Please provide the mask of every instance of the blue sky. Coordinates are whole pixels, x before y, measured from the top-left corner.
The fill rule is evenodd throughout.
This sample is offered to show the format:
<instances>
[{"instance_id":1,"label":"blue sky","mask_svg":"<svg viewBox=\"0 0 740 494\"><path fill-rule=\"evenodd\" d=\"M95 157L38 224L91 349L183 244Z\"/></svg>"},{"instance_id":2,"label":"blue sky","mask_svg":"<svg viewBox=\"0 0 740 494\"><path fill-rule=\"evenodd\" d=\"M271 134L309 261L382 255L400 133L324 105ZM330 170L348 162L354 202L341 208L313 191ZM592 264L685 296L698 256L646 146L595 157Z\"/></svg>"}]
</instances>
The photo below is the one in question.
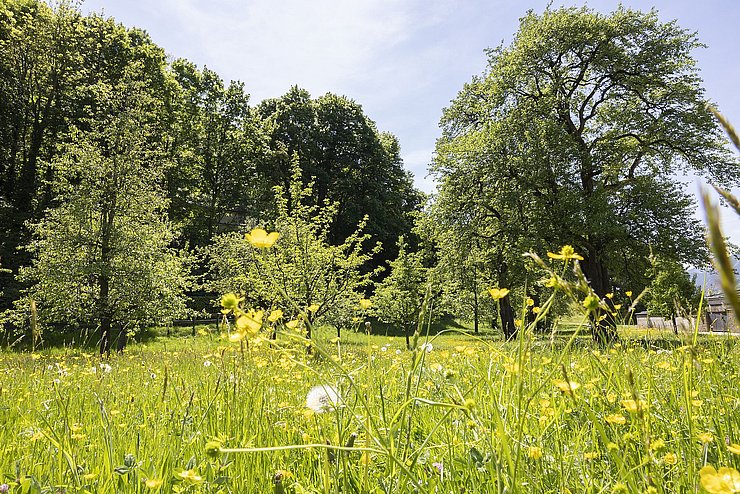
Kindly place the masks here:
<instances>
[{"instance_id":1,"label":"blue sky","mask_svg":"<svg viewBox=\"0 0 740 494\"><path fill-rule=\"evenodd\" d=\"M528 1L366 0L86 0L83 10L103 12L128 26L141 27L174 58L183 57L216 71L226 80L243 80L254 105L265 98L281 96L294 83L308 90L315 97L331 92L348 96L362 105L366 114L378 124L379 129L394 133L400 140L405 166L414 173L417 186L430 193L434 185L426 175L436 141L441 113L465 83L485 69L484 49L511 42L520 18L530 8L540 13L550 2L546 0ZM707 47L694 52L708 95L735 126L740 128L740 0L635 0L622 2L625 6L643 10L656 8L662 21L677 20L680 26L696 32ZM725 231L740 245L740 222L725 211ZM614 10L620 2L601 0L586 2L589 7L606 13ZM553 0L552 5L585 5L582 1ZM698 186L693 179L686 179L688 189L695 193Z\"/></svg>"}]
</instances>

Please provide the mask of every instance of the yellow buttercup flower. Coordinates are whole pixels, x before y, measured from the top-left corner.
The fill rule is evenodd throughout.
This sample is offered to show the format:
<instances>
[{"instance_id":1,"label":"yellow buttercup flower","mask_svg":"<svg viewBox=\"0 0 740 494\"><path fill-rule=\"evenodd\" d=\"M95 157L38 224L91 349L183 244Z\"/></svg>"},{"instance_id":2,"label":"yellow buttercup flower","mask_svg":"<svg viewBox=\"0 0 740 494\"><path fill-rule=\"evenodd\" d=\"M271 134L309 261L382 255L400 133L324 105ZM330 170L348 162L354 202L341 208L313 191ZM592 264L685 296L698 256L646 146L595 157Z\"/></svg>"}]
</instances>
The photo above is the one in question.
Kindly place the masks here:
<instances>
[{"instance_id":1,"label":"yellow buttercup flower","mask_svg":"<svg viewBox=\"0 0 740 494\"><path fill-rule=\"evenodd\" d=\"M263 311L258 311L250 310L248 313L237 318L236 323L237 328L240 333L244 333L248 335L254 335L258 333L261 328L264 315Z\"/></svg>"},{"instance_id":2,"label":"yellow buttercup flower","mask_svg":"<svg viewBox=\"0 0 740 494\"><path fill-rule=\"evenodd\" d=\"M698 438L701 443L706 444L713 442L714 438L713 434L709 432L705 432L698 435Z\"/></svg>"},{"instance_id":3,"label":"yellow buttercup flower","mask_svg":"<svg viewBox=\"0 0 740 494\"><path fill-rule=\"evenodd\" d=\"M182 480L193 483L197 483L203 481L202 477L195 472L195 470L185 470L179 473L178 475Z\"/></svg>"},{"instance_id":4,"label":"yellow buttercup flower","mask_svg":"<svg viewBox=\"0 0 740 494\"><path fill-rule=\"evenodd\" d=\"M506 288L492 288L488 290L489 295L495 300L499 300L504 298L505 297L510 293L510 290Z\"/></svg>"},{"instance_id":5,"label":"yellow buttercup flower","mask_svg":"<svg viewBox=\"0 0 740 494\"><path fill-rule=\"evenodd\" d=\"M317 304L313 304L309 306L308 305L307 310L310 312L314 313L318 311L320 306Z\"/></svg>"},{"instance_id":6,"label":"yellow buttercup flower","mask_svg":"<svg viewBox=\"0 0 740 494\"><path fill-rule=\"evenodd\" d=\"M648 406L647 402L643 400L637 400L629 399L624 401L623 399L622 404L627 411L631 413L640 413L645 410Z\"/></svg>"},{"instance_id":7,"label":"yellow buttercup flower","mask_svg":"<svg viewBox=\"0 0 740 494\"><path fill-rule=\"evenodd\" d=\"M154 489L159 488L162 484L162 480L160 479L148 479L145 481L145 485L147 488Z\"/></svg>"},{"instance_id":8,"label":"yellow buttercup flower","mask_svg":"<svg viewBox=\"0 0 740 494\"><path fill-rule=\"evenodd\" d=\"M666 464L671 465L676 465L678 461L678 458L676 454L671 452L668 452L663 456L663 460Z\"/></svg>"},{"instance_id":9,"label":"yellow buttercup flower","mask_svg":"<svg viewBox=\"0 0 740 494\"><path fill-rule=\"evenodd\" d=\"M582 256L576 253L573 247L569 245L564 245L561 249L559 253L548 252L547 256L553 259L562 260L568 260L572 259L577 260L583 260Z\"/></svg>"},{"instance_id":10,"label":"yellow buttercup flower","mask_svg":"<svg viewBox=\"0 0 740 494\"><path fill-rule=\"evenodd\" d=\"M733 468L721 467L718 471L711 465L706 465L699 471L701 484L708 493L715 494L731 494L740 492L740 472Z\"/></svg>"},{"instance_id":11,"label":"yellow buttercup flower","mask_svg":"<svg viewBox=\"0 0 740 494\"><path fill-rule=\"evenodd\" d=\"M626 423L626 419L623 415L619 414L614 414L607 416L605 419L607 423L613 424L622 425Z\"/></svg>"},{"instance_id":12,"label":"yellow buttercup flower","mask_svg":"<svg viewBox=\"0 0 740 494\"><path fill-rule=\"evenodd\" d=\"M359 304L360 308L364 310L366 310L372 307L372 301L368 299L362 298L364 299L360 299Z\"/></svg>"},{"instance_id":13,"label":"yellow buttercup flower","mask_svg":"<svg viewBox=\"0 0 740 494\"><path fill-rule=\"evenodd\" d=\"M283 314L283 311L279 309L276 309L271 311L269 316L268 319L269 322L273 323L277 321L282 318Z\"/></svg>"},{"instance_id":14,"label":"yellow buttercup flower","mask_svg":"<svg viewBox=\"0 0 740 494\"><path fill-rule=\"evenodd\" d=\"M528 456L532 459L537 460L541 459L543 455L542 450L540 447L535 446L531 446L528 450Z\"/></svg>"},{"instance_id":15,"label":"yellow buttercup flower","mask_svg":"<svg viewBox=\"0 0 740 494\"><path fill-rule=\"evenodd\" d=\"M268 234L264 229L256 228L249 233L245 234L246 239L254 248L269 248L273 246L278 239L280 235L278 232L272 232Z\"/></svg>"},{"instance_id":16,"label":"yellow buttercup flower","mask_svg":"<svg viewBox=\"0 0 740 494\"><path fill-rule=\"evenodd\" d=\"M567 394L571 394L580 387L579 383L572 381L556 380L553 384L562 392Z\"/></svg>"}]
</instances>

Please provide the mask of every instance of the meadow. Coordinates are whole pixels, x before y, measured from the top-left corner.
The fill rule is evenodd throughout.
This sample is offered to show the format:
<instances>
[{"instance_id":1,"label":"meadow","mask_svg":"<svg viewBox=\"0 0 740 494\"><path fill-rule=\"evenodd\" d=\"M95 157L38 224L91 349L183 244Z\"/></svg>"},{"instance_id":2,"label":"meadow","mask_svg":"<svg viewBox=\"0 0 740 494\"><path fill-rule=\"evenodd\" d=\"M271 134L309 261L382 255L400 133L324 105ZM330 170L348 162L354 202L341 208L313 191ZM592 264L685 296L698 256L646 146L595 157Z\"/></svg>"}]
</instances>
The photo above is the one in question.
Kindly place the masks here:
<instances>
[{"instance_id":1,"label":"meadow","mask_svg":"<svg viewBox=\"0 0 740 494\"><path fill-rule=\"evenodd\" d=\"M155 337L106 359L79 349L59 348L35 352L3 351L0 361L0 491L18 493L230 492L323 493L470 493L736 492L731 468L740 468L740 349L734 338L696 335L635 335L622 330L621 343L599 347L578 333L552 338L525 331L518 340L505 342L490 335L447 333L417 339L416 350L407 350L403 338L344 332L339 340L331 330L316 330L310 355L302 339L280 333L275 341L260 336L240 343L229 342L214 327L201 327L195 336Z\"/></svg>"}]
</instances>

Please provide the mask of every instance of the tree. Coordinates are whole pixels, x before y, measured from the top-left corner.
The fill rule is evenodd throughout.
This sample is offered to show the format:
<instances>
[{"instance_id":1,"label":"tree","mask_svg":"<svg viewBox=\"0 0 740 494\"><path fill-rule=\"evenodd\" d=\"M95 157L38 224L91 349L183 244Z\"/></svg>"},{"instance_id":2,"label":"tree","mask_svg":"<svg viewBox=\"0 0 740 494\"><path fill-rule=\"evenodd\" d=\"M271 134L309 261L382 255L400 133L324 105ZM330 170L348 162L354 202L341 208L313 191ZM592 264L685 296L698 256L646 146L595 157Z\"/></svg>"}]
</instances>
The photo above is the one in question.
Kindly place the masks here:
<instances>
[{"instance_id":1,"label":"tree","mask_svg":"<svg viewBox=\"0 0 740 494\"><path fill-rule=\"evenodd\" d=\"M232 292L242 294L251 306L284 311L286 317L298 318L307 313L311 322L322 317L326 320L336 321L343 312L349 312L358 305L377 270L367 269L370 260L380 250L380 246L365 248L370 236L363 232L364 222L357 224L355 232L338 245L329 244L329 232L339 205L326 203L321 207L310 203L313 193L312 184L303 185L301 171L296 158L290 187L287 191L280 186L274 187L277 216L273 224L280 240L270 242L270 248L252 240L253 233L241 234L236 233L219 236L210 250L212 288L221 294Z\"/></svg>"},{"instance_id":2,"label":"tree","mask_svg":"<svg viewBox=\"0 0 740 494\"><path fill-rule=\"evenodd\" d=\"M413 326L418 323L419 315L424 302L427 280L427 270L423 265L421 253L417 252L407 252L408 247L403 236L398 238L398 257L394 260L389 262L390 274L377 286L373 300L375 307L375 312L383 322L399 324L404 331L407 347L411 349L410 336Z\"/></svg>"},{"instance_id":3,"label":"tree","mask_svg":"<svg viewBox=\"0 0 740 494\"><path fill-rule=\"evenodd\" d=\"M663 256L656 256L647 276L651 279L646 305L650 314L671 319L675 334L679 333L675 318L682 312L689 314L693 313L692 309L698 300L699 292L695 282L680 263Z\"/></svg>"},{"instance_id":4,"label":"tree","mask_svg":"<svg viewBox=\"0 0 740 494\"><path fill-rule=\"evenodd\" d=\"M97 113L85 132L75 131L63 154L53 163L56 179L54 187L56 205L48 210L41 221L31 226L35 240L27 247L35 256L32 266L21 270L22 280L31 283L22 304L37 302L41 324L62 323L97 324L100 329L100 353L108 353L111 345L111 327L117 322L129 329L137 325L151 323L174 317L184 312L183 293L187 286L187 267L184 259L169 247L174 233L165 217L167 205L161 183L165 164L157 147L157 101L146 97L139 82L128 81L112 87L102 84L97 89Z\"/></svg>"},{"instance_id":5,"label":"tree","mask_svg":"<svg viewBox=\"0 0 740 494\"><path fill-rule=\"evenodd\" d=\"M692 50L700 45L695 35L671 23L660 23L656 12L643 13L621 7L607 16L585 8L548 10L540 16L530 11L521 21L519 32L509 47L490 50L486 73L467 84L442 117L443 136L438 141L434 170L441 184L439 197L453 197L462 190L471 190L470 201L454 200L443 206L443 216L453 225L471 225L478 234L506 247L504 261L518 258L525 249L541 252L568 244L584 255L583 270L597 295L603 298L617 284L635 291L643 285L650 248L686 263L704 263L707 257L700 223L693 219L694 202L677 181L674 174L691 171L726 185L740 179L740 167L724 146L725 141L707 109ZM595 337L611 337L614 321L607 319L596 325Z\"/></svg>"},{"instance_id":6,"label":"tree","mask_svg":"<svg viewBox=\"0 0 740 494\"><path fill-rule=\"evenodd\" d=\"M170 71L176 87L176 94L170 107L172 124L170 153L177 166L170 167L167 172L167 187L170 200L169 216L172 220L182 224L184 237L191 247L207 245L216 234L226 230L235 230L247 217L257 217L261 209L269 205L258 202L270 189L268 177L259 176L257 164L262 157L262 134L259 123L248 105L249 97L242 82L231 82L227 87L216 73L206 68L200 70L193 64L185 60L175 60Z\"/></svg>"},{"instance_id":7,"label":"tree","mask_svg":"<svg viewBox=\"0 0 740 494\"><path fill-rule=\"evenodd\" d=\"M127 29L114 21L95 14L83 16L73 1L61 0L52 7L42 0L9 0L0 3L0 253L14 275L0 274L0 284L7 288L0 304L4 309L19 296L20 287L13 277L19 267L30 264L29 253L17 249L31 240L31 233L26 226L39 221L54 200L55 167L51 166L74 132L69 131L74 127L84 132L96 111L99 83L115 86L127 75L139 81L147 94L163 101L167 90L164 81L165 54L142 30Z\"/></svg>"},{"instance_id":8,"label":"tree","mask_svg":"<svg viewBox=\"0 0 740 494\"><path fill-rule=\"evenodd\" d=\"M382 243L385 249L373 262L376 267L382 265L383 261L395 258L395 242L399 235L409 234L413 225L413 213L420 208L422 194L414 188L411 175L403 168L398 140L392 134L379 132L374 122L365 115L360 105L348 98L331 94L312 99L307 91L294 87L280 98L263 101L256 109L268 136L270 152L263 175L287 189L291 174L291 159L295 154L303 171L303 182L314 181L312 202L320 205L326 201L339 204L339 209L330 229L330 243L340 243L354 232L356 225L367 215L366 233L370 234L373 241Z\"/></svg>"}]
</instances>

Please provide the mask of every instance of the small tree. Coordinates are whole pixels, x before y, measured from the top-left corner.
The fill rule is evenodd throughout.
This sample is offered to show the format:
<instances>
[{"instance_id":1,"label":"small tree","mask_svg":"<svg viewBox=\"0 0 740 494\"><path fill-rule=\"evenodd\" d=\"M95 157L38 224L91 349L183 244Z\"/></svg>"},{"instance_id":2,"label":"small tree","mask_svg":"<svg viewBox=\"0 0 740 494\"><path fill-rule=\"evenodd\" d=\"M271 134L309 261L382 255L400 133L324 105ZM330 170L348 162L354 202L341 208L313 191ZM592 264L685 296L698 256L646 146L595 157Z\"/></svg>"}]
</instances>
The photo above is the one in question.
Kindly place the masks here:
<instances>
[{"instance_id":1,"label":"small tree","mask_svg":"<svg viewBox=\"0 0 740 494\"><path fill-rule=\"evenodd\" d=\"M164 166L154 144L156 136L152 103L137 88L136 82L116 87L99 87L96 94L99 113L86 132L77 130L61 157L53 163L57 178L54 185L58 205L47 211L43 219L31 226L35 240L27 247L35 256L33 265L21 271L21 279L32 284L19 304L26 308L37 302L40 323L62 323L97 324L100 329L100 353L108 353L111 345L111 327L115 322L130 327L174 317L185 310L183 293L187 284L187 266L184 258L168 247L174 234L165 217L166 203L159 181Z\"/></svg>"},{"instance_id":2,"label":"small tree","mask_svg":"<svg viewBox=\"0 0 740 494\"><path fill-rule=\"evenodd\" d=\"M676 318L681 310L689 312L696 303L699 294L695 282L680 263L664 256L657 256L653 259L653 263L647 275L651 279L647 301L647 309L651 314L671 319L675 334L679 333Z\"/></svg>"},{"instance_id":3,"label":"small tree","mask_svg":"<svg viewBox=\"0 0 740 494\"><path fill-rule=\"evenodd\" d=\"M331 226L337 213L338 204L325 203L321 205L311 204L312 185L302 186L301 170L295 161L289 190L279 187L274 187L277 212L274 227L280 239L264 243L256 240L255 232L264 235L263 231L255 230L245 235L232 234L219 236L208 253L211 265L212 288L221 293L235 292L243 294L248 302L255 306L266 308L280 308L287 316L298 317L304 313L312 322L320 317L336 322L363 298L362 293L371 283L371 279L379 271L365 269L369 261L380 249L380 243L365 252L364 245L370 236L363 233L364 221L359 224L354 232L340 245L331 245L328 240Z\"/></svg>"},{"instance_id":4,"label":"small tree","mask_svg":"<svg viewBox=\"0 0 740 494\"><path fill-rule=\"evenodd\" d=\"M398 257L393 261L389 261L390 273L377 287L374 298L375 312L382 321L390 323L398 324L403 328L407 347L410 348L410 336L411 330L418 320L424 301L427 278L427 269L423 266L421 253L407 252L408 247L402 235L397 242L399 252Z\"/></svg>"}]
</instances>

